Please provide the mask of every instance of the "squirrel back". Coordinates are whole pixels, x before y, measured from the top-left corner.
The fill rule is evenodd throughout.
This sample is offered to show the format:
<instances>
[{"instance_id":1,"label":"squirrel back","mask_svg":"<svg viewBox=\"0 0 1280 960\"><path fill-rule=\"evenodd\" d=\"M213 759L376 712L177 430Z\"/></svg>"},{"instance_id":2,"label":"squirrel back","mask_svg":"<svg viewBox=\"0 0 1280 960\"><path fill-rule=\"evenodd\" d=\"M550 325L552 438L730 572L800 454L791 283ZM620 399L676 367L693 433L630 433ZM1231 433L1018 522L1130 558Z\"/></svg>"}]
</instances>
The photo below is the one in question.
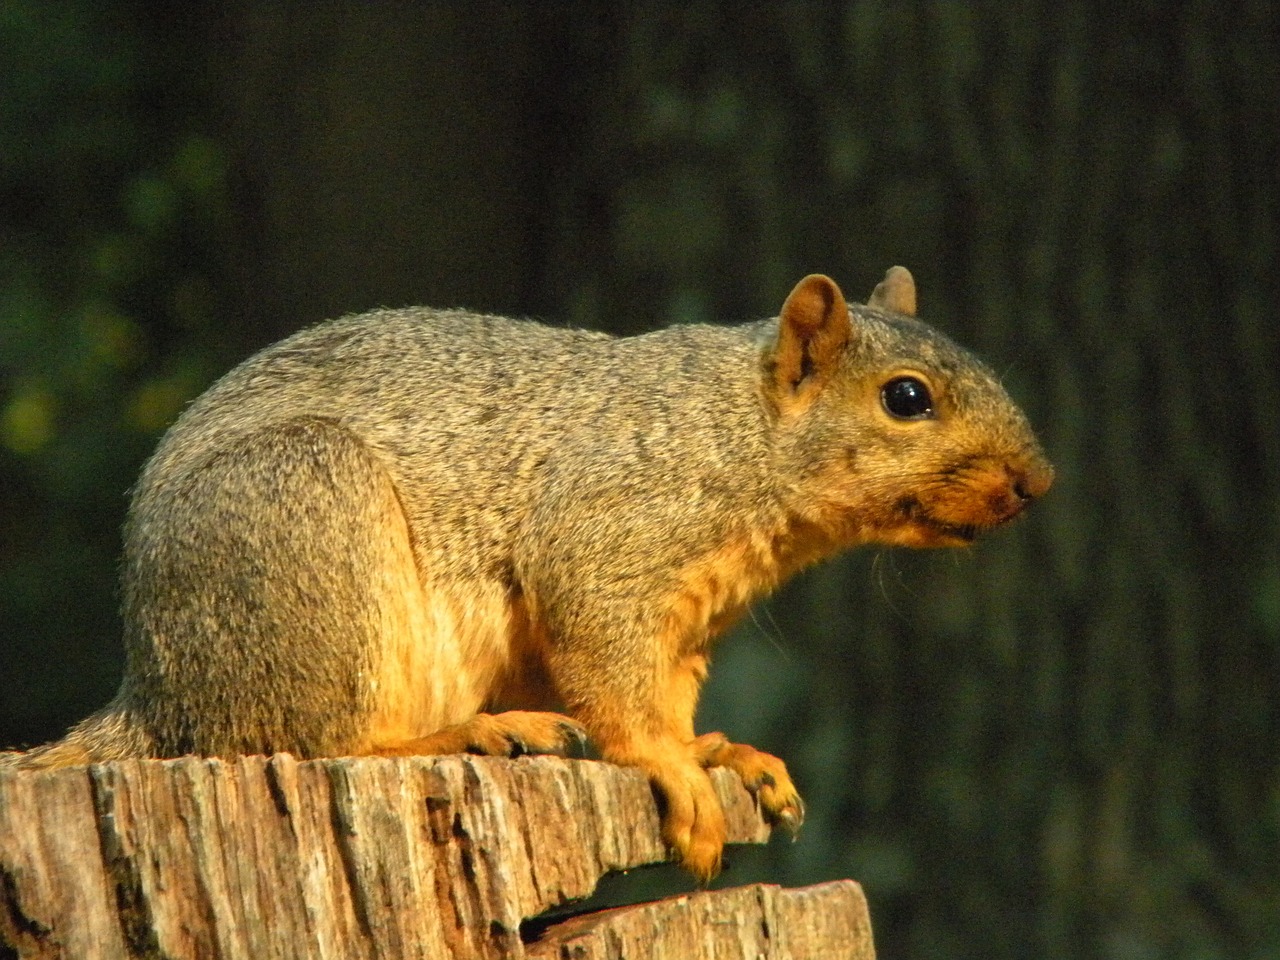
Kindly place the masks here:
<instances>
[{"instance_id":1,"label":"squirrel back","mask_svg":"<svg viewBox=\"0 0 1280 960\"><path fill-rule=\"evenodd\" d=\"M713 640L752 602L804 565L860 543L957 546L1017 515L1049 487L1053 475L1024 417L986 366L916 318L911 274L894 267L866 305L848 306L835 283L818 275L801 280L776 318L738 326L681 326L625 339L458 311L384 310L321 324L265 349L214 384L170 429L140 477L126 526L123 579L126 667L120 694L61 741L21 756L20 766L46 766L122 757L289 751L300 755L560 751L587 733L606 759L644 768L667 799L666 837L686 867L706 878L718 865L724 825L704 767L730 765L757 791L768 814L796 826L804 809L781 761L715 734L695 735L692 718Z\"/></svg>"}]
</instances>

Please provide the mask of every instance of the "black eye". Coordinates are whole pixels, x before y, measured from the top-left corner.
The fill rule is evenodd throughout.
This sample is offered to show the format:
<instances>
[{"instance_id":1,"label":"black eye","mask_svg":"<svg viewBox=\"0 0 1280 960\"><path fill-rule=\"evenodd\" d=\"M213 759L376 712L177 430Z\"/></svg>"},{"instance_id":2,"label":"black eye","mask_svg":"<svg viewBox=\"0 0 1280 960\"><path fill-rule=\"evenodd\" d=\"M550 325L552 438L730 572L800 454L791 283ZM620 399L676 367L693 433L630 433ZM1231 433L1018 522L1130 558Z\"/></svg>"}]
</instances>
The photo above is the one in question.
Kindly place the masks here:
<instances>
[{"instance_id":1,"label":"black eye","mask_svg":"<svg viewBox=\"0 0 1280 960\"><path fill-rule=\"evenodd\" d=\"M881 397L884 408L891 416L901 419L927 419L933 415L933 402L928 387L918 378L907 376L892 379L882 387Z\"/></svg>"}]
</instances>

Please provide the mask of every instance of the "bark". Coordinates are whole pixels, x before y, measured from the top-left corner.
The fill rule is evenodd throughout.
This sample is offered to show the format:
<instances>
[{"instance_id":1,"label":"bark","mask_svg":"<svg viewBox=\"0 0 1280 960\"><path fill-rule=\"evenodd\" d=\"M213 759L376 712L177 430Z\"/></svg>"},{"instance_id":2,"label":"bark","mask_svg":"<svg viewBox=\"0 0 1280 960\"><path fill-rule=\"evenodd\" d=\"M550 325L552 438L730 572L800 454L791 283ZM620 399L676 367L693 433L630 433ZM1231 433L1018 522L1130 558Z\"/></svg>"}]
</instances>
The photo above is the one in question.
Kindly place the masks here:
<instances>
[{"instance_id":1,"label":"bark","mask_svg":"<svg viewBox=\"0 0 1280 960\"><path fill-rule=\"evenodd\" d=\"M866 906L857 884L845 881L790 892L764 885L700 893L573 918L525 922L591 893L602 875L665 860L656 803L642 774L601 763L533 757L512 761L468 757L299 761L282 755L222 760L137 761L37 772L0 771L0 957L320 958L569 957L873 957ZM763 842L769 835L749 794L735 777L717 770L716 783L728 815L731 842Z\"/></svg>"}]
</instances>

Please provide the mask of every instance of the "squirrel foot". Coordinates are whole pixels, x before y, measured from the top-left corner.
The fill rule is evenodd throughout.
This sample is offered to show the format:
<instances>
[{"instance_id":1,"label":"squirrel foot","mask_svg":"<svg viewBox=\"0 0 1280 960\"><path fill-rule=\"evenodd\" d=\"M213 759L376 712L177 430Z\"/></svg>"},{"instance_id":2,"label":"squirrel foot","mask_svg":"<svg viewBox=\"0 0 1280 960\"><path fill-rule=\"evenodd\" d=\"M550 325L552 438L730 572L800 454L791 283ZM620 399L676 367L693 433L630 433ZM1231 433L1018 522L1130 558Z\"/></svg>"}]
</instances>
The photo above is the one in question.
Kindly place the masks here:
<instances>
[{"instance_id":1,"label":"squirrel foot","mask_svg":"<svg viewBox=\"0 0 1280 960\"><path fill-rule=\"evenodd\" d=\"M732 743L720 732L700 735L692 743L695 756L703 767L725 767L738 773L747 789L756 796L769 822L784 827L793 838L798 832L806 815L804 804L781 759L747 745Z\"/></svg>"},{"instance_id":2,"label":"squirrel foot","mask_svg":"<svg viewBox=\"0 0 1280 960\"><path fill-rule=\"evenodd\" d=\"M508 711L497 714L479 714L461 723L446 728L424 737L374 746L369 752L376 755L389 756L435 755L465 753L505 757L513 757L536 753L566 756L583 756L588 736L581 724L569 717L552 712Z\"/></svg>"},{"instance_id":3,"label":"squirrel foot","mask_svg":"<svg viewBox=\"0 0 1280 960\"><path fill-rule=\"evenodd\" d=\"M646 770L663 806L662 817L663 836L675 860L704 887L721 872L723 848L727 839L727 828L722 807L709 778L704 771L686 762L681 764L648 766Z\"/></svg>"},{"instance_id":4,"label":"squirrel foot","mask_svg":"<svg viewBox=\"0 0 1280 960\"><path fill-rule=\"evenodd\" d=\"M660 808L663 839L670 850L672 859L689 872L704 886L719 874L722 863L722 853L727 837L727 826L720 800L710 779L689 743L674 738L610 744L607 737L600 747L605 761L638 768L647 775Z\"/></svg>"}]
</instances>

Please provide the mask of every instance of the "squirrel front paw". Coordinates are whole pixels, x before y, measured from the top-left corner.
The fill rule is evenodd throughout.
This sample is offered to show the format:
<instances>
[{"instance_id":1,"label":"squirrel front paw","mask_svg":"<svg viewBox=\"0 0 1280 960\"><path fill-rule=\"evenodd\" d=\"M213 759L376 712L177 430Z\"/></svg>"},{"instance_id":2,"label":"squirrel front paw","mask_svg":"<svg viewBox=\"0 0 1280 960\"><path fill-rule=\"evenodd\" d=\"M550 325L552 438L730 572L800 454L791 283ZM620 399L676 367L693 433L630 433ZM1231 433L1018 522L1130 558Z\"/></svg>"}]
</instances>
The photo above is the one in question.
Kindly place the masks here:
<instances>
[{"instance_id":1,"label":"squirrel front paw","mask_svg":"<svg viewBox=\"0 0 1280 960\"><path fill-rule=\"evenodd\" d=\"M620 765L640 768L648 778L660 808L662 836L671 853L671 858L704 886L719 874L727 835L727 825L720 799L710 778L690 749L690 745L675 738L649 741L643 744L610 742L605 738L601 751L604 759Z\"/></svg>"},{"instance_id":2,"label":"squirrel front paw","mask_svg":"<svg viewBox=\"0 0 1280 960\"><path fill-rule=\"evenodd\" d=\"M707 733L693 740L694 754L703 767L722 766L737 772L747 789L756 797L767 820L786 829L793 838L802 826L805 814L804 803L782 760L748 745L732 743L721 733Z\"/></svg>"},{"instance_id":3,"label":"squirrel front paw","mask_svg":"<svg viewBox=\"0 0 1280 960\"><path fill-rule=\"evenodd\" d=\"M646 768L650 781L659 797L662 808L662 833L674 860L704 886L716 877L721 869L723 848L727 839L727 828L720 800L706 772L694 764L684 764Z\"/></svg>"}]
</instances>

